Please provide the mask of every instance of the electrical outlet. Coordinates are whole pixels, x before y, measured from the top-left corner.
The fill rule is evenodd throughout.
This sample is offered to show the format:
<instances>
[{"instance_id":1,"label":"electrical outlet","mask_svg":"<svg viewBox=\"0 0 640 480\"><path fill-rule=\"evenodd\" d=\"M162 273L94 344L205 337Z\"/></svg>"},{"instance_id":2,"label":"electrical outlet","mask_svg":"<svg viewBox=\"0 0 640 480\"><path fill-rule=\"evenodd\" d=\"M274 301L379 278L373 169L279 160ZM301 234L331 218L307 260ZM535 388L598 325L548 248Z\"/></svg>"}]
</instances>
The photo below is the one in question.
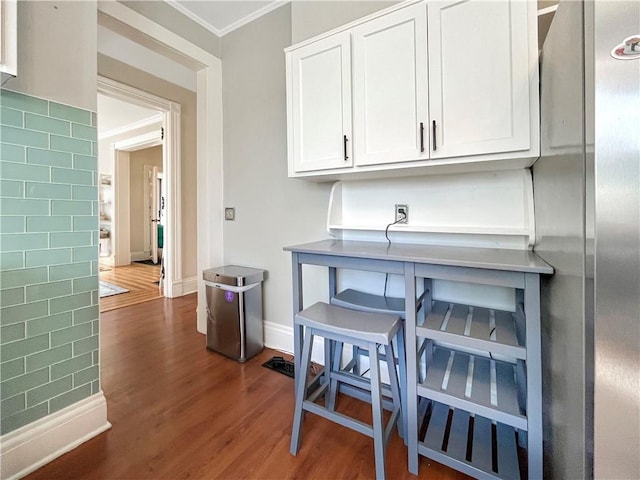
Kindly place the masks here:
<instances>
[{"instance_id":1,"label":"electrical outlet","mask_svg":"<svg viewBox=\"0 0 640 480\"><path fill-rule=\"evenodd\" d=\"M395 219L396 223L403 224L407 224L408 222L408 205L404 204L396 204L395 207Z\"/></svg>"},{"instance_id":2,"label":"electrical outlet","mask_svg":"<svg viewBox=\"0 0 640 480\"><path fill-rule=\"evenodd\" d=\"M229 220L231 221L235 220L235 208L233 207L226 207L224 211L225 216L225 220Z\"/></svg>"}]
</instances>

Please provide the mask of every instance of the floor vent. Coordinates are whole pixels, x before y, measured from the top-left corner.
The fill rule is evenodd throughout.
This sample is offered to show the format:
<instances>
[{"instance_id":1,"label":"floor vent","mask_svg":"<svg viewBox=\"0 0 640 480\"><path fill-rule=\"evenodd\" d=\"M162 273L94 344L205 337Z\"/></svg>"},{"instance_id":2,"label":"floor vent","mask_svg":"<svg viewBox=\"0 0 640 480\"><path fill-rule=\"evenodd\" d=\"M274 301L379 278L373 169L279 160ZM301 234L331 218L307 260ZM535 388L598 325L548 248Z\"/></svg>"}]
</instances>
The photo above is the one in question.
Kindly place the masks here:
<instances>
[{"instance_id":1,"label":"floor vent","mask_svg":"<svg viewBox=\"0 0 640 480\"><path fill-rule=\"evenodd\" d=\"M270 369L288 376L294 379L294 365L292 361L286 360L282 357L278 356L275 356L263 364L263 366Z\"/></svg>"}]
</instances>

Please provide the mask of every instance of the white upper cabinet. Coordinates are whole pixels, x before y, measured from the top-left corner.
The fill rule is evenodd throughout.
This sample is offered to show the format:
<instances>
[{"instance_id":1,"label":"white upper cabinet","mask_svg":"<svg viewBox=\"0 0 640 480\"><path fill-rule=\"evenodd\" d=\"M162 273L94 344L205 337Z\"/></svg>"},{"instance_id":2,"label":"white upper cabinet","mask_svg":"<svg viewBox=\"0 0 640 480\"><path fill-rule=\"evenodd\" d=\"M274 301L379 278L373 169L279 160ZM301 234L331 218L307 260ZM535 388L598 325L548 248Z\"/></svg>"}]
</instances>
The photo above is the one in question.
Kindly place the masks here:
<instances>
[{"instance_id":1,"label":"white upper cabinet","mask_svg":"<svg viewBox=\"0 0 640 480\"><path fill-rule=\"evenodd\" d=\"M527 1L457 1L428 3L429 86L432 145L431 158L441 158L529 150L531 145L530 130L529 71Z\"/></svg>"},{"instance_id":2,"label":"white upper cabinet","mask_svg":"<svg viewBox=\"0 0 640 480\"><path fill-rule=\"evenodd\" d=\"M372 20L353 29L353 74L354 156L356 165L372 165L406 161L429 157L428 128L427 67L427 28L425 4L420 3Z\"/></svg>"},{"instance_id":3,"label":"white upper cabinet","mask_svg":"<svg viewBox=\"0 0 640 480\"><path fill-rule=\"evenodd\" d=\"M289 128L288 140L290 171L301 172L349 167L353 165L351 150L352 135L351 92L351 48L349 32L342 32L293 51L287 60L287 92Z\"/></svg>"},{"instance_id":4,"label":"white upper cabinet","mask_svg":"<svg viewBox=\"0 0 640 480\"><path fill-rule=\"evenodd\" d=\"M288 118L289 175L324 181L330 180L515 169L529 167L539 155L539 110L536 2L520 0L485 0L425 1L409 0L302 43L286 49Z\"/></svg>"}]
</instances>

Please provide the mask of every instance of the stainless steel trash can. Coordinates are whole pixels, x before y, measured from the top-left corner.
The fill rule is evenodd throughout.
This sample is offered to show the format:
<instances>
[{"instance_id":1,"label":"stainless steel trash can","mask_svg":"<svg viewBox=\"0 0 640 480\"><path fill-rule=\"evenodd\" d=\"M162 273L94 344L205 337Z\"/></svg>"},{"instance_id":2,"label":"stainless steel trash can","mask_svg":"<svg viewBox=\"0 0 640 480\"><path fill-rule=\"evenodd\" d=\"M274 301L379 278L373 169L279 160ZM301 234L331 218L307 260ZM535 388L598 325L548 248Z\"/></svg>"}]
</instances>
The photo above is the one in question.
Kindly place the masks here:
<instances>
[{"instance_id":1,"label":"stainless steel trash can","mask_svg":"<svg viewBox=\"0 0 640 480\"><path fill-rule=\"evenodd\" d=\"M265 271L258 269L231 265L204 270L203 277L206 287L207 309L207 324L206 345L208 349L217 352L241 362L261 352L264 348L263 333L262 300L262 287Z\"/></svg>"}]
</instances>

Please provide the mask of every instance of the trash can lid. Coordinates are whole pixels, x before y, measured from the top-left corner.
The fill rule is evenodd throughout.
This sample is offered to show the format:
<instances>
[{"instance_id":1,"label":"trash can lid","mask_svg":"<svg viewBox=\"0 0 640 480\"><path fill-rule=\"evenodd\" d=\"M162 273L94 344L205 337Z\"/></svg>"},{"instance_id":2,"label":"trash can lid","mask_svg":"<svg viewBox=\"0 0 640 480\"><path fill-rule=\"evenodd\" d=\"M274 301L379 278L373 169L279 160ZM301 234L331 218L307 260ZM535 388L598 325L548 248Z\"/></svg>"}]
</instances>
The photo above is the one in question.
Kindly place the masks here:
<instances>
[{"instance_id":1,"label":"trash can lid","mask_svg":"<svg viewBox=\"0 0 640 480\"><path fill-rule=\"evenodd\" d=\"M208 269L203 271L203 280L227 285L240 286L244 286L260 282L264 280L265 270L233 265L227 265Z\"/></svg>"}]
</instances>

